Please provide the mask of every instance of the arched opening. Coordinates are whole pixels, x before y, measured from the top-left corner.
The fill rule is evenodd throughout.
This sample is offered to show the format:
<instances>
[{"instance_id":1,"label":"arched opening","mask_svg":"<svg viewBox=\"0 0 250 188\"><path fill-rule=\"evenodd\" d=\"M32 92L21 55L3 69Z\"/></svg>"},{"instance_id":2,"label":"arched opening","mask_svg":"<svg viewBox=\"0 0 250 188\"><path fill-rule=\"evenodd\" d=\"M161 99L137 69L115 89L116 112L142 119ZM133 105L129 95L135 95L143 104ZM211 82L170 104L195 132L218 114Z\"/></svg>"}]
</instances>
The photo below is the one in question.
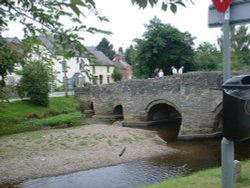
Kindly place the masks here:
<instances>
[{"instance_id":1,"label":"arched opening","mask_svg":"<svg viewBox=\"0 0 250 188\"><path fill-rule=\"evenodd\" d=\"M87 117L90 117L94 115L95 114L94 109L94 107L93 102L89 101L88 101L85 109L84 112Z\"/></svg>"},{"instance_id":2,"label":"arched opening","mask_svg":"<svg viewBox=\"0 0 250 188\"><path fill-rule=\"evenodd\" d=\"M219 104L216 108L214 112L215 114L215 116L213 126L213 132L222 132L223 124L223 105L221 104Z\"/></svg>"},{"instance_id":3,"label":"arched opening","mask_svg":"<svg viewBox=\"0 0 250 188\"><path fill-rule=\"evenodd\" d=\"M222 110L216 115L213 128L213 132L222 132L223 124L223 110Z\"/></svg>"},{"instance_id":4,"label":"arched opening","mask_svg":"<svg viewBox=\"0 0 250 188\"><path fill-rule=\"evenodd\" d=\"M152 106L148 112L147 121L163 121L176 120L181 118L181 114L173 107L169 105L164 103L159 103L161 104L157 104L153 106Z\"/></svg>"},{"instance_id":5,"label":"arched opening","mask_svg":"<svg viewBox=\"0 0 250 188\"><path fill-rule=\"evenodd\" d=\"M180 130L181 122L181 115L179 111L176 108L169 104L165 103L158 103L151 105L151 106L148 111L147 115L148 127L149 129L158 131L159 136L163 139L168 141L171 140L176 140L178 136Z\"/></svg>"},{"instance_id":6,"label":"arched opening","mask_svg":"<svg viewBox=\"0 0 250 188\"><path fill-rule=\"evenodd\" d=\"M123 120L123 109L122 105L117 105L114 109L113 114L115 119L118 120Z\"/></svg>"},{"instance_id":7,"label":"arched opening","mask_svg":"<svg viewBox=\"0 0 250 188\"><path fill-rule=\"evenodd\" d=\"M89 107L91 110L94 110L94 106L93 102L90 102Z\"/></svg>"}]
</instances>

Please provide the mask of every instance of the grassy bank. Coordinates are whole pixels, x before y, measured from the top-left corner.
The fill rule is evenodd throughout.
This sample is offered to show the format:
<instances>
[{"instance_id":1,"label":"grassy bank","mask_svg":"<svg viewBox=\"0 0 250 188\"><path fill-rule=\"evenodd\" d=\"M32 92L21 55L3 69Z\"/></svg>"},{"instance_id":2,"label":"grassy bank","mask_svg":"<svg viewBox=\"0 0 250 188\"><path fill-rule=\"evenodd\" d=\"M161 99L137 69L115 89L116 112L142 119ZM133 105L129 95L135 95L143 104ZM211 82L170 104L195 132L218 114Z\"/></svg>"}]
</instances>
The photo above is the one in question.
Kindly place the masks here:
<instances>
[{"instance_id":1,"label":"grassy bank","mask_svg":"<svg viewBox=\"0 0 250 188\"><path fill-rule=\"evenodd\" d=\"M0 103L0 136L5 135L27 131L36 130L46 127L50 127L60 125L69 125L83 118L83 114L76 111L78 104L74 97L55 97L50 99L50 105L47 107L36 106L32 104L27 101L19 101L8 103Z\"/></svg>"},{"instance_id":2,"label":"grassy bank","mask_svg":"<svg viewBox=\"0 0 250 188\"><path fill-rule=\"evenodd\" d=\"M210 169L194 173L188 176L183 177L179 177L177 178L164 181L158 184L143 186L140 188L220 188L222 187L221 182L221 168L213 168L215 169ZM235 184L235 188L250 188L250 160L242 162L242 173L241 180Z\"/></svg>"}]
</instances>

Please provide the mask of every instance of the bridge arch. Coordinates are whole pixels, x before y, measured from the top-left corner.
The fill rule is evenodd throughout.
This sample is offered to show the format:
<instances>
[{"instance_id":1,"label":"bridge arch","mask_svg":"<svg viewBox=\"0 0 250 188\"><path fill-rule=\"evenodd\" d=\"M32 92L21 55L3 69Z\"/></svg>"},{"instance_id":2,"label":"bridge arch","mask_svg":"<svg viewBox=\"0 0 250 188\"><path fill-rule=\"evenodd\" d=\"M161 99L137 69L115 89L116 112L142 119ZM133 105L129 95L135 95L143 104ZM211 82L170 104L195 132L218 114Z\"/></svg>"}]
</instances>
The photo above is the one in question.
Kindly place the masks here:
<instances>
[{"instance_id":1,"label":"bridge arch","mask_svg":"<svg viewBox=\"0 0 250 188\"><path fill-rule=\"evenodd\" d=\"M147 121L167 120L180 119L181 119L181 113L177 106L170 102L166 100L162 99L158 99L158 100L153 101L147 105L146 109L145 110L147 113Z\"/></svg>"},{"instance_id":2,"label":"bridge arch","mask_svg":"<svg viewBox=\"0 0 250 188\"><path fill-rule=\"evenodd\" d=\"M213 127L213 132L220 132L222 131L223 123L223 104L221 103L215 108L214 112L214 116Z\"/></svg>"},{"instance_id":3,"label":"bridge arch","mask_svg":"<svg viewBox=\"0 0 250 188\"><path fill-rule=\"evenodd\" d=\"M119 105L117 105L114 107L113 114L115 118L116 119L123 120L123 115L124 117L123 112L123 107L120 103Z\"/></svg>"},{"instance_id":4,"label":"bridge arch","mask_svg":"<svg viewBox=\"0 0 250 188\"><path fill-rule=\"evenodd\" d=\"M156 127L160 137L165 140L173 140L177 139L180 131L181 123L181 114L179 109L172 103L168 101L163 99L159 99L159 100L152 101L146 108L147 114L147 122L150 128L154 130Z\"/></svg>"}]
</instances>

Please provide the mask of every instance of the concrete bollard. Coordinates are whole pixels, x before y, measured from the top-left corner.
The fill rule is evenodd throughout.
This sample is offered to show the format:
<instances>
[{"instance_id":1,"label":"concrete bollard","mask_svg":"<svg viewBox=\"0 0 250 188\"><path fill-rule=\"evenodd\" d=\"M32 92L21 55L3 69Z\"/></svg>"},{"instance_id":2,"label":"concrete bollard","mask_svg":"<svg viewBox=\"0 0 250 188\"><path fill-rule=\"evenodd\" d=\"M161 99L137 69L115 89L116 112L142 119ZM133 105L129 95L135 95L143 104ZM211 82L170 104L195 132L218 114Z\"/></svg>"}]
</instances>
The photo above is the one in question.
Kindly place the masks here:
<instances>
[{"instance_id":1,"label":"concrete bollard","mask_svg":"<svg viewBox=\"0 0 250 188\"><path fill-rule=\"evenodd\" d=\"M234 181L237 182L241 179L241 165L240 161L236 160L234 160Z\"/></svg>"}]
</instances>

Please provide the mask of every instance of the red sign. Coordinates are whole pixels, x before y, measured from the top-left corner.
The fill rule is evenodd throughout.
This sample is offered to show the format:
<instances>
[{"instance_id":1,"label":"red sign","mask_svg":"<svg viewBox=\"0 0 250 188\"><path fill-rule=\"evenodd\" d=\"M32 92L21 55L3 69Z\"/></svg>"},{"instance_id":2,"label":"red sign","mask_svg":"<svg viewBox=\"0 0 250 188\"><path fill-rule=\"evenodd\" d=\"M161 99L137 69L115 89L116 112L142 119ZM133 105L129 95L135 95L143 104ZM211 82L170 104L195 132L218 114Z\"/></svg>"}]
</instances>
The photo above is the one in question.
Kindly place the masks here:
<instances>
[{"instance_id":1,"label":"red sign","mask_svg":"<svg viewBox=\"0 0 250 188\"><path fill-rule=\"evenodd\" d=\"M225 12L228 8L231 2L231 0L212 0L213 3L218 12Z\"/></svg>"}]
</instances>

